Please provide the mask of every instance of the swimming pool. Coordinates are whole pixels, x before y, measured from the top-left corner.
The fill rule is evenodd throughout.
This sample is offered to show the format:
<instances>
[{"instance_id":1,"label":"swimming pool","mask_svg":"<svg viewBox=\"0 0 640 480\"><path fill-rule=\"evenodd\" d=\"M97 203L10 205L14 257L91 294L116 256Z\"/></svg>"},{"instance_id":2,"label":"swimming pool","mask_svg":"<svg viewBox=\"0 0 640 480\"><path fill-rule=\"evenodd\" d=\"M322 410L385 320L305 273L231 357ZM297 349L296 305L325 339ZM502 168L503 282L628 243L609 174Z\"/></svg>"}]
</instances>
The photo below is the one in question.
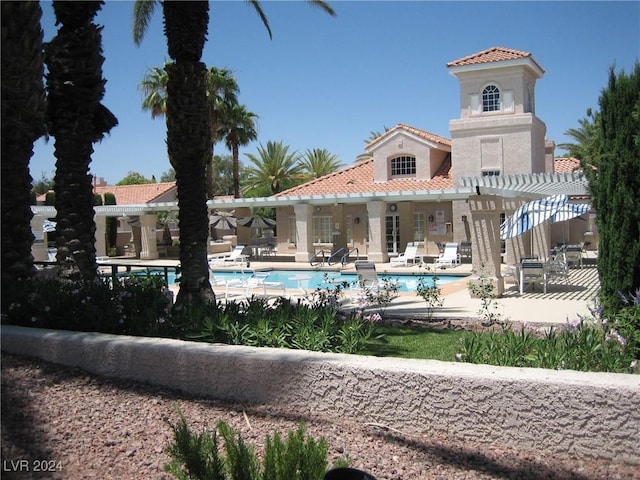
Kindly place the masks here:
<instances>
[{"instance_id":1,"label":"swimming pool","mask_svg":"<svg viewBox=\"0 0 640 480\"><path fill-rule=\"evenodd\" d=\"M266 270L270 275L268 281L283 282L286 288L294 290L300 288L311 291L321 288L331 288L331 284L337 282L347 282L352 285L357 281L357 273L343 273L335 271L303 270ZM416 292L420 274L390 274L378 272L378 278L382 281L387 278L391 281L397 281L400 292ZM253 271L236 272L228 271L215 271L215 278L219 280L241 279L250 277ZM457 275L438 275L437 285L439 286L463 278ZM175 280L175 274L169 272L169 284L173 284Z\"/></svg>"}]
</instances>

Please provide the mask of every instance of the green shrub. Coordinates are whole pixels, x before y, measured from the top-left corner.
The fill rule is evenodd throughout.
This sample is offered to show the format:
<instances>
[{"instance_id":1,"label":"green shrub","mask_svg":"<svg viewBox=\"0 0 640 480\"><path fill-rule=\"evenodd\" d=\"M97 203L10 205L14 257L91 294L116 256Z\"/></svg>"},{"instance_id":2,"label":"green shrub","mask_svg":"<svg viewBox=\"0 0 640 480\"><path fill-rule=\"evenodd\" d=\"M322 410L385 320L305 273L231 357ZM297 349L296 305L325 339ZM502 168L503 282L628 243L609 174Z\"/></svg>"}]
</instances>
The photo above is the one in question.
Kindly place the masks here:
<instances>
[{"instance_id":1,"label":"green shrub","mask_svg":"<svg viewBox=\"0 0 640 480\"><path fill-rule=\"evenodd\" d=\"M285 442L277 431L266 437L264 455L261 463L253 448L247 445L239 434L223 421L217 423L216 430L197 433L191 431L183 414L179 412L179 420L175 423L167 420L173 432L173 439L167 449L172 460L165 466L165 470L180 480L321 480L327 469L328 446L324 438L317 439L306 435L305 424L300 424L297 430L288 432ZM337 463L343 467L348 463L346 459L342 459ZM219 436L223 441L223 449L219 444Z\"/></svg>"}]
</instances>

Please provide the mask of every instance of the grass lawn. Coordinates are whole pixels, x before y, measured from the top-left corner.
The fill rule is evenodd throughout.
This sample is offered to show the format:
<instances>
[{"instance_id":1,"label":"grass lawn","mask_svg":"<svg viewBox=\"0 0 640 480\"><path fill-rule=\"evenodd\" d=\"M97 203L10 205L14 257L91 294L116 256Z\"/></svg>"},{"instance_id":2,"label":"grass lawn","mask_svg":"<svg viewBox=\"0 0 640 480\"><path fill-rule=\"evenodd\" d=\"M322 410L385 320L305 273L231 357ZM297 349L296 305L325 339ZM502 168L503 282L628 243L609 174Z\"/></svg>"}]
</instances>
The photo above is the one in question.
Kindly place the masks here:
<instances>
[{"instance_id":1,"label":"grass lawn","mask_svg":"<svg viewBox=\"0 0 640 480\"><path fill-rule=\"evenodd\" d=\"M441 360L446 361L455 361L455 354L461 351L461 339L472 334L472 332L464 331L439 330L426 328L387 326L378 326L374 335L382 337L373 340L369 343L366 349L362 354L383 357L392 357Z\"/></svg>"}]
</instances>

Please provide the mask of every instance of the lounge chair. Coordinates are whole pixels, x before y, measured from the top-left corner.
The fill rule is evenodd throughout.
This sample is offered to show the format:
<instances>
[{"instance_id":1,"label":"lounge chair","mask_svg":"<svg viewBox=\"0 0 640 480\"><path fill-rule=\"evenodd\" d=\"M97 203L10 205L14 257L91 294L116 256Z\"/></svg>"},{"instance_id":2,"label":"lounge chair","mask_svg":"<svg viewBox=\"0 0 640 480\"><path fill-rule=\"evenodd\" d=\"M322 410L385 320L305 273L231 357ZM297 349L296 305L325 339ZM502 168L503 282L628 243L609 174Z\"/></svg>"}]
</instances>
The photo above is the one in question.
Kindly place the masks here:
<instances>
[{"instance_id":1,"label":"lounge chair","mask_svg":"<svg viewBox=\"0 0 640 480\"><path fill-rule=\"evenodd\" d=\"M209 260L215 265L219 266L238 265L243 265L246 263L248 267L250 261L249 256L243 253L245 246L243 245L238 245L228 254L221 255L209 256Z\"/></svg>"},{"instance_id":2,"label":"lounge chair","mask_svg":"<svg viewBox=\"0 0 640 480\"><path fill-rule=\"evenodd\" d=\"M230 294L232 294L229 289L235 287L237 288L242 286L243 280L239 279L228 279L216 278L214 273L210 267L209 274L209 281L214 291L216 287L224 287L224 296L225 300L228 300ZM210 265L211 268L211 262Z\"/></svg>"},{"instance_id":3,"label":"lounge chair","mask_svg":"<svg viewBox=\"0 0 640 480\"><path fill-rule=\"evenodd\" d=\"M415 265L422 260L420 256L417 255L418 246L412 243L408 243L406 247L405 252L401 254L397 257L392 258L390 261L391 266L408 266L409 261L410 262Z\"/></svg>"},{"instance_id":4,"label":"lounge chair","mask_svg":"<svg viewBox=\"0 0 640 480\"><path fill-rule=\"evenodd\" d=\"M529 284L533 286L537 284L542 285L544 294L547 293L548 278L544 263L538 260L523 260L520 265L519 282L520 294L524 294L525 285Z\"/></svg>"},{"instance_id":5,"label":"lounge chair","mask_svg":"<svg viewBox=\"0 0 640 480\"><path fill-rule=\"evenodd\" d=\"M361 292L378 291L379 287L379 281L375 265L373 262L365 261L356 261L355 266L357 274L357 284L354 290Z\"/></svg>"},{"instance_id":6,"label":"lounge chair","mask_svg":"<svg viewBox=\"0 0 640 480\"><path fill-rule=\"evenodd\" d=\"M256 294L254 289L262 289L261 294L265 296L275 295L268 290L278 290L277 296L286 296L286 285L282 282L266 281L270 274L269 272L254 272L251 276L242 281L238 284L229 286L231 287L229 288L242 290L247 297L249 297Z\"/></svg>"},{"instance_id":7,"label":"lounge chair","mask_svg":"<svg viewBox=\"0 0 640 480\"><path fill-rule=\"evenodd\" d=\"M459 251L458 253L459 244L457 243L449 242L445 244L444 251L439 257L435 259L434 264L434 268L438 267L443 268L447 266L454 267L460 264L461 261Z\"/></svg>"}]
</instances>

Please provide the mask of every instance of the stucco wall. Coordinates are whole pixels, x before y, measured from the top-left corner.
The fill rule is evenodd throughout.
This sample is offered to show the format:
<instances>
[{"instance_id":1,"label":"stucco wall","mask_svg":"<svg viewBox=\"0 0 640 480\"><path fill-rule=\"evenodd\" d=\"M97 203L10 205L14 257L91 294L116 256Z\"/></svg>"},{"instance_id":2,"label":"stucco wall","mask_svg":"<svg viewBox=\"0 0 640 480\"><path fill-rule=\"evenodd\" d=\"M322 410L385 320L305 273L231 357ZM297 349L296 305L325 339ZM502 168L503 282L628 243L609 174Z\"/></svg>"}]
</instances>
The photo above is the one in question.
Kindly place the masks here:
<instances>
[{"instance_id":1,"label":"stucco wall","mask_svg":"<svg viewBox=\"0 0 640 480\"><path fill-rule=\"evenodd\" d=\"M640 452L637 448L640 414L639 375L601 374L535 369L522 369L420 360L394 359L192 343L183 341L55 331L2 326L2 351L33 356L49 361L80 368L96 374L148 382L200 395L242 402L292 405L330 418L357 417L363 422L378 422L419 435L441 435L470 442L517 445L546 452L568 451L577 456L640 464Z\"/></svg>"}]
</instances>

